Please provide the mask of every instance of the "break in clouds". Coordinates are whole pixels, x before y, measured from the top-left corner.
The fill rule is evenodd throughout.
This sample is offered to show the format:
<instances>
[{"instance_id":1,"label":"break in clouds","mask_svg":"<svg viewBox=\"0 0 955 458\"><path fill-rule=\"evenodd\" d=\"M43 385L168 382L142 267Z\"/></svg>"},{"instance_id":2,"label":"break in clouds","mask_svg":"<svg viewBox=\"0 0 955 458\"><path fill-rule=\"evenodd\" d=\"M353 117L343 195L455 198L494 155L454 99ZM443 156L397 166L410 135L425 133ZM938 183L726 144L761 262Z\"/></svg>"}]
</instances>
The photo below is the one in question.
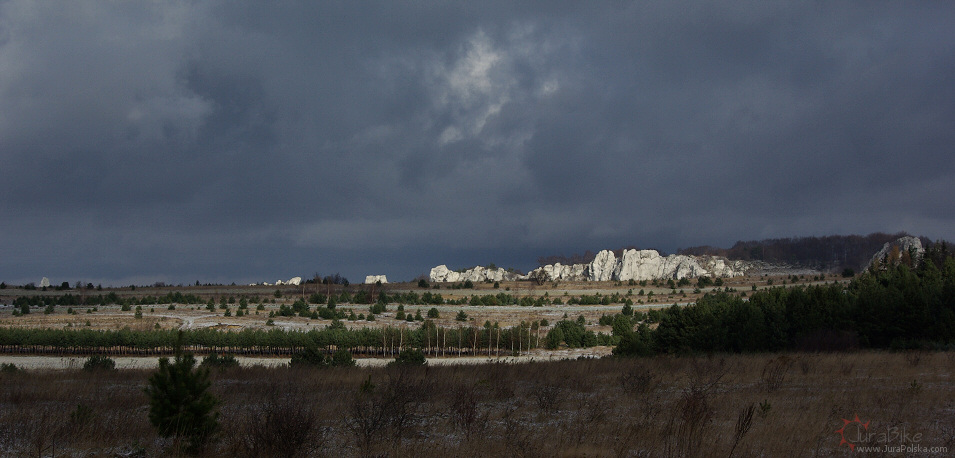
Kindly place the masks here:
<instances>
[{"instance_id":1,"label":"break in clouds","mask_svg":"<svg viewBox=\"0 0 955 458\"><path fill-rule=\"evenodd\" d=\"M735 2L730 4L662 3L449 2L445 3L59 2L0 2L0 215L0 277L8 282L51 280L113 283L255 281L340 272L354 280L372 273L407 280L439 263L457 267L491 263L529 270L537 256L633 245L667 251L702 244L729 246L737 240L795 236L905 231L934 238L955 238L955 32L955 5L943 2Z\"/></svg>"}]
</instances>

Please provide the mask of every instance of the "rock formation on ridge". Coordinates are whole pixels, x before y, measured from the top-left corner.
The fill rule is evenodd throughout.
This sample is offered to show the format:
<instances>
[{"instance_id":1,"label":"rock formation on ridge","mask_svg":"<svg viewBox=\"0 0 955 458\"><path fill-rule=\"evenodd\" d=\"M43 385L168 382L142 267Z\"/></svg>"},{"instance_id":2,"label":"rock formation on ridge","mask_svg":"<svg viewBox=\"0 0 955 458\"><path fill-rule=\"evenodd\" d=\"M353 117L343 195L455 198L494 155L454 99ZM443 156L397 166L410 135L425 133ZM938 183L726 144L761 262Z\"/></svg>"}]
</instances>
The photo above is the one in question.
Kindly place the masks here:
<instances>
[{"instance_id":1,"label":"rock formation on ridge","mask_svg":"<svg viewBox=\"0 0 955 458\"><path fill-rule=\"evenodd\" d=\"M709 256L696 256L678 255L662 256L655 250L631 250L624 251L618 260L610 250L600 251L591 263L568 266L557 264L539 267L528 275L532 278L542 272L546 281L567 280L614 281L669 279L678 279L705 276L730 277L743 275L747 269L746 263L739 261L731 261L721 258Z\"/></svg>"},{"instance_id":2,"label":"rock formation on ridge","mask_svg":"<svg viewBox=\"0 0 955 458\"><path fill-rule=\"evenodd\" d=\"M452 271L445 265L441 265L431 269L429 276L430 282L461 282L469 280L473 282L494 281L505 281L525 279L528 277L506 271L504 268L498 268L490 269L486 267L476 266L461 272Z\"/></svg>"},{"instance_id":3,"label":"rock formation on ridge","mask_svg":"<svg viewBox=\"0 0 955 458\"><path fill-rule=\"evenodd\" d=\"M374 284L380 281L383 285L384 284L388 283L386 275L367 275L364 282L366 284Z\"/></svg>"},{"instance_id":4,"label":"rock formation on ridge","mask_svg":"<svg viewBox=\"0 0 955 458\"><path fill-rule=\"evenodd\" d=\"M479 266L460 272L451 271L445 264L431 269L429 277L431 282L440 282L525 280L529 278L542 278L546 281L613 281L672 279L706 276L729 277L742 275L752 267L742 261L730 261L720 257L679 255L661 256L656 250L625 250L619 260L611 250L603 250L597 254L594 260L587 264L564 265L557 263L540 267L532 271L527 275L520 275L508 272L504 268L490 269Z\"/></svg>"},{"instance_id":5,"label":"rock formation on ridge","mask_svg":"<svg viewBox=\"0 0 955 458\"><path fill-rule=\"evenodd\" d=\"M894 247L898 247L899 253L911 253L913 263L917 264L924 254L925 250L919 238L912 236L904 236L894 241L885 243L880 251L875 254L870 261L870 266L890 260L889 257ZM900 260L895 260L896 266Z\"/></svg>"}]
</instances>

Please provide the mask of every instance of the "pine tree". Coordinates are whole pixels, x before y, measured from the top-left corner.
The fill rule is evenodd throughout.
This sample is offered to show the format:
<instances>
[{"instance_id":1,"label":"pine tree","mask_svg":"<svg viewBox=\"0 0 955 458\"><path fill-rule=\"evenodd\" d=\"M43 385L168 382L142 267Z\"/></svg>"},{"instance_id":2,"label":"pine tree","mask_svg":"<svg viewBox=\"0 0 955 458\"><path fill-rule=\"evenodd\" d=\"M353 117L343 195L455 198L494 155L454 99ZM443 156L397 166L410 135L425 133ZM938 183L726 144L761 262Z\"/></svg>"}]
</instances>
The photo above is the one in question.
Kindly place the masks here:
<instances>
[{"instance_id":1,"label":"pine tree","mask_svg":"<svg viewBox=\"0 0 955 458\"><path fill-rule=\"evenodd\" d=\"M150 399L149 419L163 437L175 436L177 440L183 438L188 439L188 450L192 452L200 451L218 428L218 414L215 410L220 401L207 391L211 384L208 370L195 368L196 361L192 354L183 354L178 346L173 364L166 358L160 358L158 371L151 376L145 390Z\"/></svg>"}]
</instances>

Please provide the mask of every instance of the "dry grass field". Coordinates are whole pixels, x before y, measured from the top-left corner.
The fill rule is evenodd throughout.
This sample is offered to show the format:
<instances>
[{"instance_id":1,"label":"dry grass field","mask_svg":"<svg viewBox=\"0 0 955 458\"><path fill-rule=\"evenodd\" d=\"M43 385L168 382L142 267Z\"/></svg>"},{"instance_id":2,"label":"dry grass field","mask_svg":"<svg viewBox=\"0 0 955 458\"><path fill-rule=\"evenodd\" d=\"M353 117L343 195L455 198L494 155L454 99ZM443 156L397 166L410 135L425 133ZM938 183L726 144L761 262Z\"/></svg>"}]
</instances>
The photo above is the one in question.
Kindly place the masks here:
<instances>
[{"instance_id":1,"label":"dry grass field","mask_svg":"<svg viewBox=\"0 0 955 458\"><path fill-rule=\"evenodd\" d=\"M760 456L948 456L955 445L955 353L903 353L861 352L857 353L723 355L634 359L611 358L540 363L387 368L294 369L251 367L212 372L212 390L220 400L221 429L201 456ZM177 456L178 443L158 437L147 418L148 400L143 391L150 371L132 370L89 372L81 370L27 371L0 374L0 454L8 456ZM900 453L865 451L864 447L893 450L905 446Z\"/></svg>"},{"instance_id":2,"label":"dry grass field","mask_svg":"<svg viewBox=\"0 0 955 458\"><path fill-rule=\"evenodd\" d=\"M52 314L44 314L41 308L26 316L13 316L14 307L0 307L0 327L117 329L127 328L135 330L213 327L224 330L236 330L244 328L265 328L270 312L277 312L280 306L289 305L314 293L336 292L323 285L303 285L299 286L223 286L149 287L110 289L105 291L85 290L57 291L29 291L11 288L0 290L0 304L10 304L19 295L95 295L113 291L121 297L157 297L173 292L197 295L205 301L211 299L217 303L224 298L240 299L244 297L250 300L249 314L241 317L234 316L238 304L228 304L231 316L225 316L225 310L219 308L214 312L207 311L205 304L175 305L175 310L169 310L167 304L144 305L141 319L135 319L135 310L122 311L118 305L73 307L75 314L67 313L68 307L58 306ZM456 327L462 324L454 319L457 312L463 310L468 314L470 324L480 326L486 321L508 327L545 318L552 324L566 316L573 319L583 314L590 331L610 333L610 326L599 326L600 315L619 313L625 299L632 299L636 311L694 302L703 294L715 290L712 286L696 290L695 284L679 287L629 285L625 282L553 282L539 285L526 281L501 283L499 289L488 283L476 283L473 288L451 289L447 283L440 289L422 289L409 282L385 285L382 291L392 294L411 291L420 294L427 292L437 293L447 300L467 299L473 295L492 295L503 293L520 297L559 299L564 304L539 307L447 305L404 305L405 312L413 315L420 311L424 316L431 307L439 309L440 318L433 320L437 326ZM791 280L786 276L755 276L728 279L722 288L740 294L751 294L753 285L760 289L782 285ZM360 320L344 322L347 327L417 326L417 323L395 319L397 304L391 304L386 312L373 322ZM295 317L273 317L273 325L287 329L308 329L327 326L330 320ZM622 300L606 305L567 305L568 298L598 294L605 296L619 294ZM368 305L340 304L338 308L346 313L369 314ZM829 275L821 282L805 275L798 285L848 281L838 276ZM352 294L362 289L371 290L374 285L351 285L348 289ZM254 310L258 301L264 301L263 310ZM274 294L277 290L281 293L277 299Z\"/></svg>"}]
</instances>

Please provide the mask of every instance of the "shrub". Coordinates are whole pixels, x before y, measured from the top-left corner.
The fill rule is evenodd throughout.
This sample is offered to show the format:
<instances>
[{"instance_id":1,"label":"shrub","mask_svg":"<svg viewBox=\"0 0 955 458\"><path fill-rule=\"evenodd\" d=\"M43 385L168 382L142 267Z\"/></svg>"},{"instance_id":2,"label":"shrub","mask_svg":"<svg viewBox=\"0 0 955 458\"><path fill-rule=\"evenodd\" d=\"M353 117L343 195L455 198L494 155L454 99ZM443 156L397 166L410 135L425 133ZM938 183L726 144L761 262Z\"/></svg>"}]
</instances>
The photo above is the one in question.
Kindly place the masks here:
<instances>
[{"instance_id":1,"label":"shrub","mask_svg":"<svg viewBox=\"0 0 955 458\"><path fill-rule=\"evenodd\" d=\"M317 410L307 402L301 401L308 396L302 389L293 385L287 386L276 386L264 393L265 401L261 404L249 405L243 417L245 421L239 423L237 433L233 437L239 448L238 456L257 457L267 457L278 456L285 457L312 456L321 450L325 432L317 429L321 419Z\"/></svg>"},{"instance_id":2,"label":"shrub","mask_svg":"<svg viewBox=\"0 0 955 458\"><path fill-rule=\"evenodd\" d=\"M330 365L334 367L352 367L356 365L356 363L352 356L351 352L345 349L338 349L334 354L331 360Z\"/></svg>"},{"instance_id":3,"label":"shrub","mask_svg":"<svg viewBox=\"0 0 955 458\"><path fill-rule=\"evenodd\" d=\"M83 369L87 371L110 370L115 369L115 361L107 356L97 355L92 355L84 363Z\"/></svg>"},{"instance_id":4,"label":"shrub","mask_svg":"<svg viewBox=\"0 0 955 458\"><path fill-rule=\"evenodd\" d=\"M327 366L329 362L324 354L319 351L317 347L313 346L307 346L304 350L294 353L289 364L292 367L322 367Z\"/></svg>"},{"instance_id":5,"label":"shrub","mask_svg":"<svg viewBox=\"0 0 955 458\"><path fill-rule=\"evenodd\" d=\"M15 364L11 363L4 363L0 364L0 373L9 374L17 373L20 370Z\"/></svg>"},{"instance_id":6,"label":"shrub","mask_svg":"<svg viewBox=\"0 0 955 458\"><path fill-rule=\"evenodd\" d=\"M430 318L434 319L439 318L439 312L436 308L432 307L427 313L427 317Z\"/></svg>"},{"instance_id":7,"label":"shrub","mask_svg":"<svg viewBox=\"0 0 955 458\"><path fill-rule=\"evenodd\" d=\"M232 353L226 353L220 355L216 353L212 353L203 358L200 367L212 367L221 369L239 367L239 362Z\"/></svg>"},{"instance_id":8,"label":"shrub","mask_svg":"<svg viewBox=\"0 0 955 458\"><path fill-rule=\"evenodd\" d=\"M427 361L423 352L417 349L407 349L399 352L399 354L394 361L390 362L387 366L422 366L427 364Z\"/></svg>"}]
</instances>

